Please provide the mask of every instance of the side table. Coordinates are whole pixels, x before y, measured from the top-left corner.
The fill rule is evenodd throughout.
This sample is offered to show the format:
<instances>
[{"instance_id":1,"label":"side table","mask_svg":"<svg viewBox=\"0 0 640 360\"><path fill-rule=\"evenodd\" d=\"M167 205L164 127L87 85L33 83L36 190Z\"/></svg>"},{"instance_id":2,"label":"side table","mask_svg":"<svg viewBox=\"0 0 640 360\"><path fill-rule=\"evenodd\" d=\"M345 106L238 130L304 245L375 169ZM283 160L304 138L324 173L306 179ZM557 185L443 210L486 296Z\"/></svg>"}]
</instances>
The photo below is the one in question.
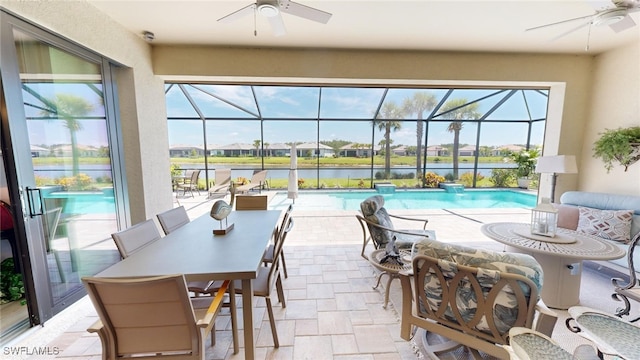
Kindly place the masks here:
<instances>
[{"instance_id":1,"label":"side table","mask_svg":"<svg viewBox=\"0 0 640 360\"><path fill-rule=\"evenodd\" d=\"M556 238L540 239L541 237L530 234L530 224L522 223L501 222L485 224L480 228L483 234L507 246L507 250L532 255L540 264L544 272L544 282L541 292L541 296L547 306L557 309L566 309L579 303L580 286L583 260L607 260L620 258L625 256L626 252L616 246L611 242L598 237L563 228L557 228Z\"/></svg>"},{"instance_id":2,"label":"side table","mask_svg":"<svg viewBox=\"0 0 640 360\"><path fill-rule=\"evenodd\" d=\"M400 259L403 264L397 264L387 263L381 264L380 261L386 254L384 249L379 249L373 251L369 256L369 261L373 267L380 271L376 278L376 284L372 289L377 289L380 284L383 275L387 275L388 279L386 284L385 297L383 308L386 309L388 303L390 287L392 280L399 278L399 272L405 270L412 270L412 265L411 260L407 261L403 259L411 259L411 250L400 250Z\"/></svg>"}]
</instances>

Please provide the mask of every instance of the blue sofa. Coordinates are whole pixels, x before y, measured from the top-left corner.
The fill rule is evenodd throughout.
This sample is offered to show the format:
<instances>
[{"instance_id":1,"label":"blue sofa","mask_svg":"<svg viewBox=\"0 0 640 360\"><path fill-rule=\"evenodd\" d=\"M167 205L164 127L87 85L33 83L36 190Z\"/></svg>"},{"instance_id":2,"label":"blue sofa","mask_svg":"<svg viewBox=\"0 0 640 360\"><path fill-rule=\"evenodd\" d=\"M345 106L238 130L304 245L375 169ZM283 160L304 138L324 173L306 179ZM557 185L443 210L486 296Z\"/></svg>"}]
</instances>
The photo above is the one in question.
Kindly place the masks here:
<instances>
[{"instance_id":1,"label":"blue sofa","mask_svg":"<svg viewBox=\"0 0 640 360\"><path fill-rule=\"evenodd\" d=\"M577 191L569 191L562 194L560 201L561 205L569 207L585 207L606 210L633 210L633 214L631 223L630 238L633 238L640 230L640 196ZM627 256L623 258L604 262L598 262L616 270L628 274L628 263ZM559 209L559 213L558 226L570 228L574 223L573 219L567 219L576 215L567 215L566 209ZM640 262L640 251L634 251L634 262L636 273L639 274ZM610 240L610 241L627 252L629 245L616 241Z\"/></svg>"}]
</instances>

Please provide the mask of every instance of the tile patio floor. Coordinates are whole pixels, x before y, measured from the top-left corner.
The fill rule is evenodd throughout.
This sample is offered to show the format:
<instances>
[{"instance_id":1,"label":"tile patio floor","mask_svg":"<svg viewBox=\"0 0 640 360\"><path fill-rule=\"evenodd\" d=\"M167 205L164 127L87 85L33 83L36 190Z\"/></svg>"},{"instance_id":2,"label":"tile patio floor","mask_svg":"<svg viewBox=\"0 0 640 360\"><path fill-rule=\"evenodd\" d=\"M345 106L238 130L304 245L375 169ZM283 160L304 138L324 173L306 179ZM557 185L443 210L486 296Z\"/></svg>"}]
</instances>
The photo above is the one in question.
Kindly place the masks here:
<instances>
[{"instance_id":1,"label":"tile patio floor","mask_svg":"<svg viewBox=\"0 0 640 360\"><path fill-rule=\"evenodd\" d=\"M294 206L295 227L289 235L284 249L289 277L283 280L287 305L284 309L277 302L277 297L273 296L274 310L281 347L274 350L264 299L255 299L256 359L416 359L420 356L415 345L400 338L399 312L393 304L401 304L398 281L392 282L391 301L386 310L382 308L384 289L372 289L375 273L367 261L360 257L362 232L353 212L345 211L329 213L296 211ZM64 359L75 360L100 358L101 346L97 336L86 332L86 328L98 318L91 304L86 297L41 326L33 329L9 346L46 349L53 353L44 356L23 354L13 358L28 359ZM393 213L430 218L429 228L435 230L439 241L462 243L502 251L502 246L481 234L480 227L483 223L502 221L529 221L529 209L457 209L453 210L400 210ZM224 312L218 319L216 330L217 344L213 347L207 346L206 359L244 359L243 340L239 354L232 355L229 316ZM212 202L200 199L180 199L192 218L208 212ZM571 333L567 348L582 343Z\"/></svg>"}]
</instances>

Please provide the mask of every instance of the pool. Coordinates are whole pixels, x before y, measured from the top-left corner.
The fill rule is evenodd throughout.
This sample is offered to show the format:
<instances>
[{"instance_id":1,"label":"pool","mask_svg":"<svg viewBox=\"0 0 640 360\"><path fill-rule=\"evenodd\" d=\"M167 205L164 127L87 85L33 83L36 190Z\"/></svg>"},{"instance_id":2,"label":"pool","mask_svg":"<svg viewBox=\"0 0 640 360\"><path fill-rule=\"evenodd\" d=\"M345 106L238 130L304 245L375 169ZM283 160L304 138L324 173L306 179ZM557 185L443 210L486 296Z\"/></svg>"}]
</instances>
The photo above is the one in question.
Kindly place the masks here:
<instances>
[{"instance_id":1,"label":"pool","mask_svg":"<svg viewBox=\"0 0 640 360\"><path fill-rule=\"evenodd\" d=\"M466 208L531 208L536 206L537 198L536 194L514 190L470 190L466 189L460 193L453 193L442 190L398 190L394 193L386 194L381 194L374 190L366 191L301 191L295 202L296 210L359 210L361 202L369 196L380 194L385 197L385 208L394 210L401 209L443 209ZM287 192L278 192L270 202L270 209L285 209L293 200L287 199Z\"/></svg>"},{"instance_id":2,"label":"pool","mask_svg":"<svg viewBox=\"0 0 640 360\"><path fill-rule=\"evenodd\" d=\"M75 215L80 214L114 214L116 210L113 192L107 190L100 192L52 192L45 195L44 198L48 208L54 206L61 206L63 214Z\"/></svg>"}]
</instances>

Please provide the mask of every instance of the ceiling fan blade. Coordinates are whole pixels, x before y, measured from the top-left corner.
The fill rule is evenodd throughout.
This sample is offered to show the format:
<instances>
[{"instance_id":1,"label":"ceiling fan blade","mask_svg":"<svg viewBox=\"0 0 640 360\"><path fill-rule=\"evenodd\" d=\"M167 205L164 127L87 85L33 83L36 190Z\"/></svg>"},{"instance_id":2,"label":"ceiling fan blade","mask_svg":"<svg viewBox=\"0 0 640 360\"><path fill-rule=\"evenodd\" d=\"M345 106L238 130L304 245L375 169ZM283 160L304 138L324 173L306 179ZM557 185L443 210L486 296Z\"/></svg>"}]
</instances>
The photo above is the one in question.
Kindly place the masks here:
<instances>
[{"instance_id":1,"label":"ceiling fan blade","mask_svg":"<svg viewBox=\"0 0 640 360\"><path fill-rule=\"evenodd\" d=\"M269 17L267 18L271 26L273 32L275 36L282 36L286 34L286 30L281 14L277 14L276 16Z\"/></svg>"},{"instance_id":2,"label":"ceiling fan blade","mask_svg":"<svg viewBox=\"0 0 640 360\"><path fill-rule=\"evenodd\" d=\"M591 25L592 21L591 19L588 21L583 23L578 26L571 29L551 39L550 42L552 42L557 40L573 32L578 30L583 27Z\"/></svg>"},{"instance_id":3,"label":"ceiling fan blade","mask_svg":"<svg viewBox=\"0 0 640 360\"><path fill-rule=\"evenodd\" d=\"M326 24L329 20L331 18L332 14L321 10L303 5L292 1L286 0L281 0L279 3L279 7L280 11L285 13L321 23Z\"/></svg>"},{"instance_id":4,"label":"ceiling fan blade","mask_svg":"<svg viewBox=\"0 0 640 360\"><path fill-rule=\"evenodd\" d=\"M636 24L634 20L628 15L626 15L623 19L617 22L610 25L609 25L612 30L617 33L626 30L635 26Z\"/></svg>"},{"instance_id":5,"label":"ceiling fan blade","mask_svg":"<svg viewBox=\"0 0 640 360\"><path fill-rule=\"evenodd\" d=\"M256 5L255 3L246 6L219 19L217 21L225 23L233 22L254 12Z\"/></svg>"},{"instance_id":6,"label":"ceiling fan blade","mask_svg":"<svg viewBox=\"0 0 640 360\"><path fill-rule=\"evenodd\" d=\"M591 15L583 16L565 20L561 21L538 26L526 29L525 31L528 31L535 30L543 28L557 25L569 22L586 19L588 18L592 18L597 14L593 14Z\"/></svg>"}]
</instances>

